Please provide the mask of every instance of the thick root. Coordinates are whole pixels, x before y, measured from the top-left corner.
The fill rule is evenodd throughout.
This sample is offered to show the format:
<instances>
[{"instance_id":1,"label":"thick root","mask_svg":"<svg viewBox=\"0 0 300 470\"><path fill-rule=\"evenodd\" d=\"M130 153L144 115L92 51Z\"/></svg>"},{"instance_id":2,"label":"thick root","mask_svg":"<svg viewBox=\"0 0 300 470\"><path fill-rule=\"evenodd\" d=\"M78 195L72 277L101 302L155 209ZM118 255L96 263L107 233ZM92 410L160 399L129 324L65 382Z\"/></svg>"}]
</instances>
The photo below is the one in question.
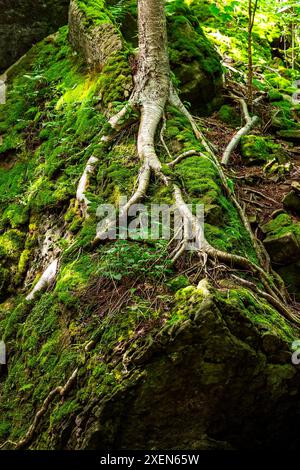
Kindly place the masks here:
<instances>
[{"instance_id":1,"label":"thick root","mask_svg":"<svg viewBox=\"0 0 300 470\"><path fill-rule=\"evenodd\" d=\"M56 278L58 267L58 259L55 259L47 268L44 272L39 280L31 292L27 295L26 300L31 300L35 297L36 293L37 293L45 288L55 280Z\"/></svg>"},{"instance_id":2,"label":"thick root","mask_svg":"<svg viewBox=\"0 0 300 470\"><path fill-rule=\"evenodd\" d=\"M230 158L232 153L238 145L242 137L248 134L249 132L254 126L258 120L258 116L251 117L249 113L247 105L245 100L241 98L237 98L240 102L242 107L244 118L246 123L244 127L241 128L234 136L226 148L223 154L221 162L224 165L228 165Z\"/></svg>"},{"instance_id":3,"label":"thick root","mask_svg":"<svg viewBox=\"0 0 300 470\"><path fill-rule=\"evenodd\" d=\"M25 436L21 440L17 442L7 441L1 446L2 448L9 445L14 446L15 450L20 450L28 446L31 442L35 434L38 425L41 419L49 409L49 406L57 395L58 395L64 398L70 390L74 384L78 373L78 369L76 368L71 375L67 381L64 386L59 386L52 390L45 399L41 407L35 415L34 419L27 432Z\"/></svg>"},{"instance_id":4,"label":"thick root","mask_svg":"<svg viewBox=\"0 0 300 470\"><path fill-rule=\"evenodd\" d=\"M88 160L87 164L80 179L77 189L76 196L76 198L80 207L81 207L84 218L88 217L87 216L87 213L89 202L85 194L86 191L88 186L89 176L93 174L95 170L95 167L98 161L98 158L91 156Z\"/></svg>"}]
</instances>

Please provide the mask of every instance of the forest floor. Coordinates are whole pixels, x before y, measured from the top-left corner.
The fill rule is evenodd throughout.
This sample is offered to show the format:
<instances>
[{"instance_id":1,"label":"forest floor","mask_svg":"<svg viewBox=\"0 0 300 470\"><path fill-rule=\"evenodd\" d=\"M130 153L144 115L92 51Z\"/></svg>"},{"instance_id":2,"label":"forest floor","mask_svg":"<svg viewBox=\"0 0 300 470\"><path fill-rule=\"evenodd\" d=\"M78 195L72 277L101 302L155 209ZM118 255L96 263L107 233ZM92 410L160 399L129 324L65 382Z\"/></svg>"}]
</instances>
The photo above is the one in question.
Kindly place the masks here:
<instances>
[{"instance_id":1,"label":"forest floor","mask_svg":"<svg viewBox=\"0 0 300 470\"><path fill-rule=\"evenodd\" d=\"M275 142L281 146L289 157L292 164L290 172L282 176L271 176L266 174L262 165L246 165L241 155L239 147L233 151L230 164L226 170L227 176L233 179L235 184L235 190L241 203L244 208L247 215L251 217L251 222L258 227L267 222L275 211L284 210L282 200L291 189L291 183L300 179L300 146L295 146L291 147L288 143L280 139L275 139ZM209 118L205 118L206 127L205 134L208 139L218 150L218 154L221 158L223 152L231 140L236 131L221 121L216 113ZM262 134L261 129L254 129L251 134L274 138L274 134ZM300 221L299 217L293 215L294 221Z\"/></svg>"}]
</instances>

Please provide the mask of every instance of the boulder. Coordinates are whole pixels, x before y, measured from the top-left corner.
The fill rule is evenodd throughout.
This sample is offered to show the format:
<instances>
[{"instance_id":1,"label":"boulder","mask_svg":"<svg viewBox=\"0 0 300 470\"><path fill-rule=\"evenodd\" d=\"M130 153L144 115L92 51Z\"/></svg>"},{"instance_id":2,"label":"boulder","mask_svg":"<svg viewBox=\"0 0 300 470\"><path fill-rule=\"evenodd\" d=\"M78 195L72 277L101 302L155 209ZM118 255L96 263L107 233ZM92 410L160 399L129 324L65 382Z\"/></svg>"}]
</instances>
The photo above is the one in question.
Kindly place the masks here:
<instances>
[{"instance_id":1,"label":"boulder","mask_svg":"<svg viewBox=\"0 0 300 470\"><path fill-rule=\"evenodd\" d=\"M300 195L298 191L293 189L293 190L288 193L284 198L282 202L285 209L289 211L298 215L300 215Z\"/></svg>"},{"instance_id":2,"label":"boulder","mask_svg":"<svg viewBox=\"0 0 300 470\"><path fill-rule=\"evenodd\" d=\"M269 236L264 240L264 244L270 256L273 263L285 265L291 263L296 257L300 258L300 246L299 242L296 237L292 232L288 232L278 236Z\"/></svg>"},{"instance_id":3,"label":"boulder","mask_svg":"<svg viewBox=\"0 0 300 470\"><path fill-rule=\"evenodd\" d=\"M97 70L101 70L111 55L116 52L122 50L123 46L121 36L116 27L105 13L103 9L99 9L99 20L88 16L88 11L78 5L82 5L76 0L71 0L69 11L69 39L72 47L82 55L89 67Z\"/></svg>"},{"instance_id":4,"label":"boulder","mask_svg":"<svg viewBox=\"0 0 300 470\"><path fill-rule=\"evenodd\" d=\"M69 0L13 0L1 0L0 35L0 73L8 68L30 48L33 44L57 30L61 26L67 23Z\"/></svg>"},{"instance_id":5,"label":"boulder","mask_svg":"<svg viewBox=\"0 0 300 470\"><path fill-rule=\"evenodd\" d=\"M272 219L261 227L262 232L267 235L263 243L270 256L271 260L274 264L274 267L283 279L290 294L299 301L300 299L300 223L294 223L290 215L281 211L275 211Z\"/></svg>"},{"instance_id":6,"label":"boulder","mask_svg":"<svg viewBox=\"0 0 300 470\"><path fill-rule=\"evenodd\" d=\"M300 225L293 223L292 218L286 213L275 214L275 217L267 223L261 226L261 230L267 236L263 242L271 258L271 261L280 265L288 265L300 259Z\"/></svg>"},{"instance_id":7,"label":"boulder","mask_svg":"<svg viewBox=\"0 0 300 470\"><path fill-rule=\"evenodd\" d=\"M263 164L269 161L272 157L270 146L268 142L264 137L253 135L247 135L242 137L241 142L241 151L243 159L247 165L256 165Z\"/></svg>"},{"instance_id":8,"label":"boulder","mask_svg":"<svg viewBox=\"0 0 300 470\"><path fill-rule=\"evenodd\" d=\"M220 107L222 100L223 74L220 59L220 57L198 24L194 21L189 21L189 13L187 9L186 17L171 15L168 18L168 32L171 68L180 83L181 96L182 100L192 103L193 109L203 115L207 114Z\"/></svg>"}]
</instances>

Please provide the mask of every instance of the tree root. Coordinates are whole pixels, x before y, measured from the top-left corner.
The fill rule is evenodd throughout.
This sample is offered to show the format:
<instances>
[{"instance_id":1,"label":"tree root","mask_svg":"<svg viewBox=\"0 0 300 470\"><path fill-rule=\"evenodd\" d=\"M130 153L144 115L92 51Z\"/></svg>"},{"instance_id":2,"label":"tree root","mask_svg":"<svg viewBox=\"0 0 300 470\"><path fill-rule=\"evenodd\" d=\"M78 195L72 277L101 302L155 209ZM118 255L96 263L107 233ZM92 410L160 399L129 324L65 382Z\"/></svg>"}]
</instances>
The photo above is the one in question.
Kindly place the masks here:
<instances>
[{"instance_id":1,"label":"tree root","mask_svg":"<svg viewBox=\"0 0 300 470\"><path fill-rule=\"evenodd\" d=\"M171 162L167 163L168 166L172 168L177 164L181 162L184 159L191 156L198 155L201 153L195 150L190 150L183 153L178 156L173 160Z\"/></svg>"},{"instance_id":2,"label":"tree root","mask_svg":"<svg viewBox=\"0 0 300 470\"><path fill-rule=\"evenodd\" d=\"M85 194L88 184L89 176L94 173L95 170L95 166L98 161L98 158L91 156L88 160L88 161L81 177L79 181L76 194L76 198L82 211L84 218L88 217L87 216L87 212L88 206L90 203L87 198Z\"/></svg>"},{"instance_id":3,"label":"tree root","mask_svg":"<svg viewBox=\"0 0 300 470\"><path fill-rule=\"evenodd\" d=\"M22 449L30 444L33 438L36 431L38 425L41 419L45 414L48 410L49 406L57 395L58 395L63 399L71 389L77 377L78 372L78 368L76 368L68 379L64 386L59 386L50 391L50 392L45 399L40 409L36 413L34 417L33 421L28 430L26 434L20 441L16 442L11 441L7 441L2 444L0 448L2 448L8 445L13 445L16 451Z\"/></svg>"},{"instance_id":4,"label":"tree root","mask_svg":"<svg viewBox=\"0 0 300 470\"><path fill-rule=\"evenodd\" d=\"M266 271L270 272L270 262L268 254L264 248L256 238L253 233L249 222L242 208L236 198L233 191L229 186L227 178L219 161L213 150L198 127L195 121L183 104L177 94L172 90L170 97L170 102L188 119L196 137L201 143L210 156L210 159L218 171L222 183L227 195L231 200L236 208L246 230L249 235L256 252L259 261Z\"/></svg>"},{"instance_id":5,"label":"tree root","mask_svg":"<svg viewBox=\"0 0 300 470\"><path fill-rule=\"evenodd\" d=\"M58 268L58 259L56 258L47 268L44 272L39 280L31 292L27 295L26 300L31 300L35 297L36 293L40 291L50 284L55 280L57 274Z\"/></svg>"},{"instance_id":6,"label":"tree root","mask_svg":"<svg viewBox=\"0 0 300 470\"><path fill-rule=\"evenodd\" d=\"M285 305L272 295L260 289L252 282L244 279L232 274L231 277L236 280L242 285L253 291L258 294L265 299L279 312L287 319L299 325L300 325L300 319L295 314L285 307Z\"/></svg>"},{"instance_id":7,"label":"tree root","mask_svg":"<svg viewBox=\"0 0 300 470\"><path fill-rule=\"evenodd\" d=\"M199 248L199 254L205 254L211 258L211 259L223 262L232 267L244 268L257 275L264 286L267 295L272 301L273 306L277 305L280 311L284 313L285 317L294 322L300 325L300 320L296 315L283 305L283 302L287 300L282 294L281 290L274 284L271 286L271 280L269 275L264 270L264 269L242 256L232 254L218 250L213 247L206 241L203 230L199 223L186 204L183 199L181 191L178 187L174 185L174 196L176 205L181 215L189 220L193 227L193 233L195 233L198 238L196 244ZM179 256L175 255L173 259L177 260ZM188 241L189 240L185 240L185 246ZM181 251L184 245L180 246Z\"/></svg>"},{"instance_id":8,"label":"tree root","mask_svg":"<svg viewBox=\"0 0 300 470\"><path fill-rule=\"evenodd\" d=\"M234 136L226 148L223 154L221 162L224 165L228 165L231 155L233 151L238 145L242 137L249 133L249 132L254 126L258 120L258 116L250 116L245 99L234 97L239 100L241 104L244 116L246 122L245 126L240 129Z\"/></svg>"}]
</instances>

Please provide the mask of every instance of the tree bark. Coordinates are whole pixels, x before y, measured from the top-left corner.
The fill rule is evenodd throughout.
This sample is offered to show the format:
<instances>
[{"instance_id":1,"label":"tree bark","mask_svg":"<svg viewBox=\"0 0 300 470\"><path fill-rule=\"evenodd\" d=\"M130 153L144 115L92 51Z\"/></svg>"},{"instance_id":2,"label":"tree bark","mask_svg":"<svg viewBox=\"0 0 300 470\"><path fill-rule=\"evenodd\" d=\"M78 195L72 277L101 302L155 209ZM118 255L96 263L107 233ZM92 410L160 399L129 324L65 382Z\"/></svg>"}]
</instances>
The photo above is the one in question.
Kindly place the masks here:
<instances>
[{"instance_id":1,"label":"tree bark","mask_svg":"<svg viewBox=\"0 0 300 470\"><path fill-rule=\"evenodd\" d=\"M139 56L137 73L135 79L135 87L133 99L140 105L141 117L138 138L138 153L141 159L147 163L156 172L160 172L161 168L161 164L157 157L154 146L154 138L159 123L162 118L167 99L168 99L170 86L170 72L167 43L166 17L164 8L165 4L165 0L139 0L138 5Z\"/></svg>"}]
</instances>

